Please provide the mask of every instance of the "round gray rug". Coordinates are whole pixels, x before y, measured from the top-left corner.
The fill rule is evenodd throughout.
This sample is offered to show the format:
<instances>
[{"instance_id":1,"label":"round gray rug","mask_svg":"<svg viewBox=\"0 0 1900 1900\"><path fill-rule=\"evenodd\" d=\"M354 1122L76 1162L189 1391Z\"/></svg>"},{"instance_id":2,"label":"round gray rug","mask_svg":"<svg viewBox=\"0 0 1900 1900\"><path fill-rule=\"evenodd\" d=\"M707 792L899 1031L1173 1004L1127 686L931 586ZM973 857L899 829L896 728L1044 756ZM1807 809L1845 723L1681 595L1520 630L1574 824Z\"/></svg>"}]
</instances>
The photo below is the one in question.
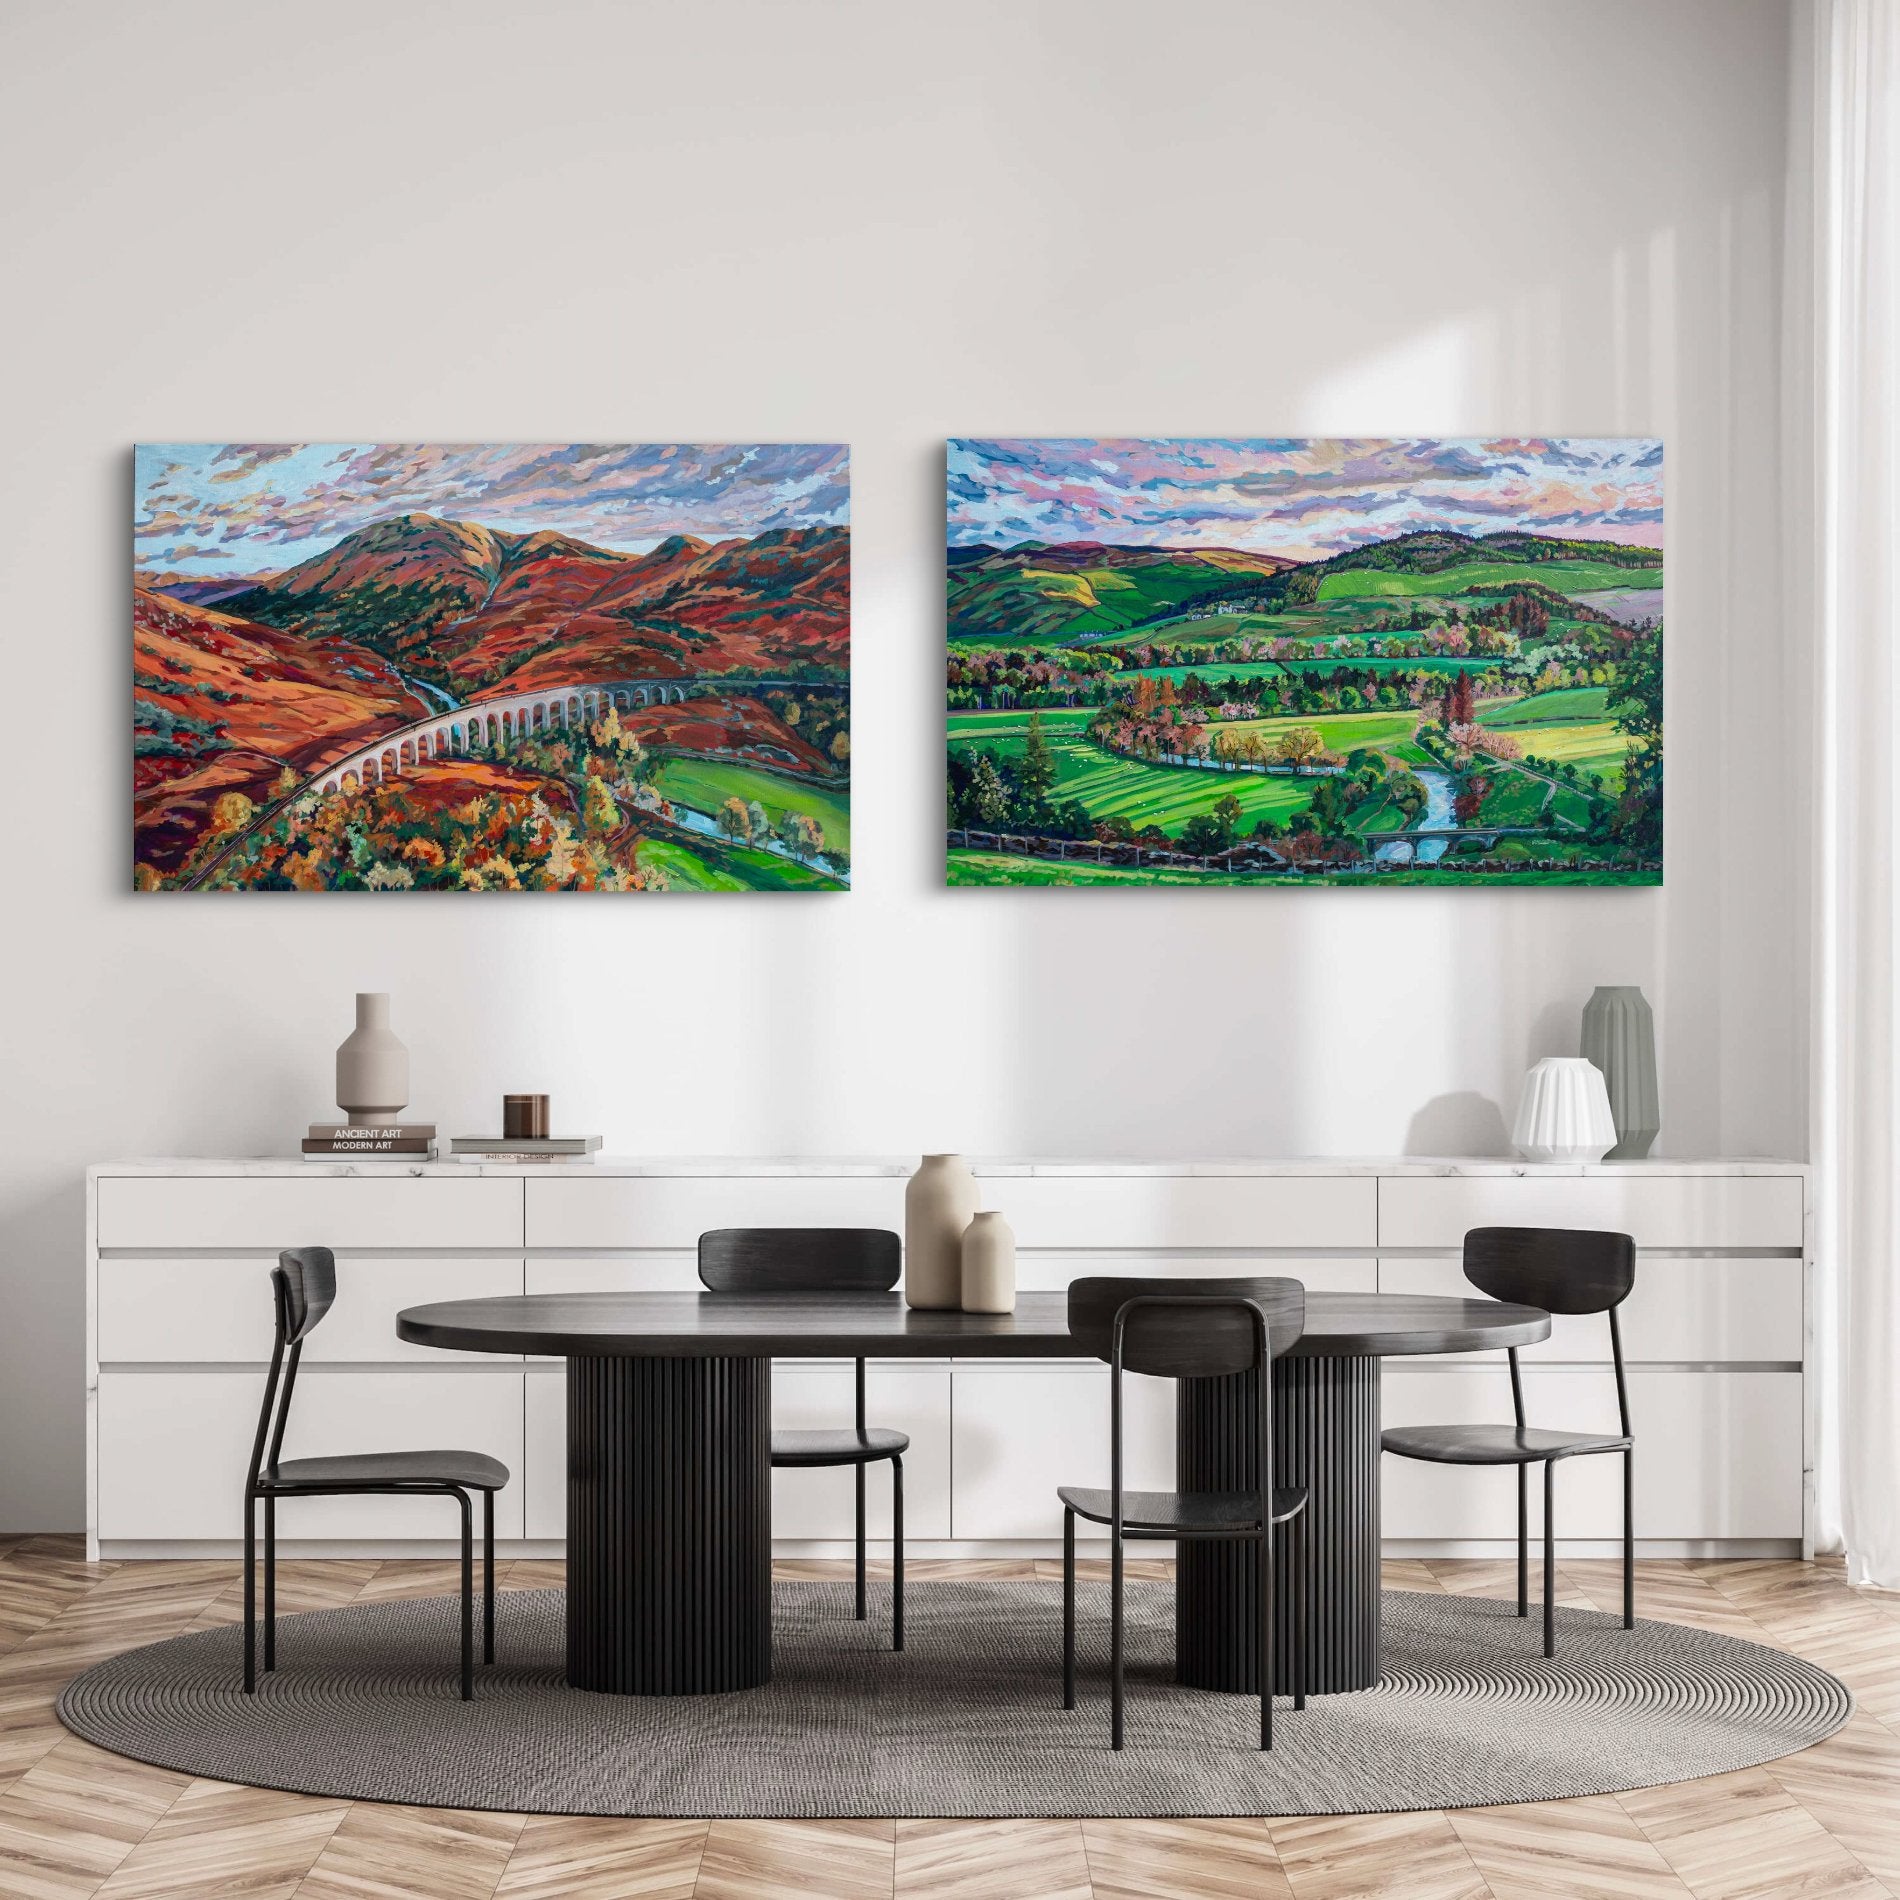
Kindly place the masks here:
<instances>
[{"instance_id":1,"label":"round gray rug","mask_svg":"<svg viewBox=\"0 0 1900 1900\"><path fill-rule=\"evenodd\" d=\"M1848 1718L1852 1698L1837 1679L1795 1656L1693 1628L1559 1609L1557 1658L1542 1658L1540 1624L1496 1600L1391 1591L1384 1596L1386 1678L1379 1689L1276 1706L1274 1752L1257 1751L1257 1703L1172 1683L1172 1585L1128 1584L1128 1748L1108 1750L1107 1585L1086 1582L1079 1591L1079 1708L1060 1708L1060 1585L962 1580L912 1582L907 1652L888 1651L888 1589L875 1591L869 1623L854 1622L848 1582L775 1584L775 1679L763 1689L718 1697L635 1700L574 1691L562 1684L564 1600L558 1591L505 1592L497 1601L497 1665L479 1673L473 1703L457 1698L458 1604L450 1597L386 1602L281 1619L277 1671L248 1699L240 1691L241 1629L219 1628L127 1652L76 1677L58 1701L65 1726L110 1751L196 1775L305 1793L434 1806L543 1813L711 1817L931 1817L1287 1815L1473 1806L1590 1794L1692 1778L1766 1761L1826 1738Z\"/></svg>"}]
</instances>

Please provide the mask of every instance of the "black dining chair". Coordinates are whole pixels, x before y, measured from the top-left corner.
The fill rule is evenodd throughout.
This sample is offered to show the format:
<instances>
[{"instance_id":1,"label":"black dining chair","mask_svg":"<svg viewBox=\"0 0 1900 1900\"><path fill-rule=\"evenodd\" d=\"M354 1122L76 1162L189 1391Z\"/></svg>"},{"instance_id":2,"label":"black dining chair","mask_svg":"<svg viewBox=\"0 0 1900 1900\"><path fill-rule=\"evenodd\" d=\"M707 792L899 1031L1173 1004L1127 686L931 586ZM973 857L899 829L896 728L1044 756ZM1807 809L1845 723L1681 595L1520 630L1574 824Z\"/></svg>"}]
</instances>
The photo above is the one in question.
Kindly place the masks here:
<instances>
[{"instance_id":1,"label":"black dining chair","mask_svg":"<svg viewBox=\"0 0 1900 1900\"><path fill-rule=\"evenodd\" d=\"M888 1293L896 1286L901 1268L901 1241L896 1233L880 1229L752 1228L714 1230L701 1234L698 1251L699 1279L712 1293L785 1296L843 1293ZM856 1620L866 1620L866 1466L888 1460L892 1468L893 1528L892 1648L904 1650L903 1455L911 1443L906 1432L866 1425L866 1361L855 1360L855 1422L851 1428L775 1430L770 1435L770 1464L775 1468L855 1468Z\"/></svg>"},{"instance_id":2,"label":"black dining chair","mask_svg":"<svg viewBox=\"0 0 1900 1900\"><path fill-rule=\"evenodd\" d=\"M463 1450L419 1450L283 1460L280 1456L304 1342L334 1304L336 1288L334 1254L326 1247L284 1250L271 1274L275 1311L275 1339L246 1485L244 1691L255 1692L256 1505L264 1506L264 1670L275 1671L276 1504L284 1496L445 1494L459 1500L461 1519L461 1699L472 1698L472 1516L469 1492L480 1491L484 1499L484 1663L494 1661L494 1493L509 1481L508 1467L486 1454Z\"/></svg>"},{"instance_id":3,"label":"black dining chair","mask_svg":"<svg viewBox=\"0 0 1900 1900\"><path fill-rule=\"evenodd\" d=\"M1566 1432L1527 1426L1518 1349L1508 1348L1514 1423L1401 1426L1384 1431L1382 1450L1407 1458L1443 1464L1517 1467L1518 1487L1517 1616L1528 1616L1528 1468L1537 1463L1544 1467L1543 1654L1554 1656L1554 1476L1557 1463L1576 1457L1618 1453L1623 1455L1623 1625L1628 1630L1634 1622L1633 1441L1617 1309L1634 1287L1635 1246L1630 1235L1610 1231L1488 1226L1468 1231L1464 1239L1463 1268L1466 1280L1494 1299L1541 1307L1556 1315L1608 1314L1620 1428L1617 1434Z\"/></svg>"},{"instance_id":4,"label":"black dining chair","mask_svg":"<svg viewBox=\"0 0 1900 1900\"><path fill-rule=\"evenodd\" d=\"M1111 1541L1111 1747L1124 1747L1124 1540L1252 1539L1258 1545L1260 1748L1272 1749L1273 1530L1304 1512L1307 1487L1273 1485L1272 1364L1298 1340L1304 1324L1304 1287L1285 1278L1161 1279L1097 1276L1072 1281L1068 1296L1069 1331L1111 1366L1111 1487L1059 1487L1064 1513L1064 1708L1075 1708L1075 1524L1078 1517L1109 1526ZM1123 1372L1178 1379L1255 1374L1258 1412L1257 1484L1244 1490L1200 1493L1126 1491L1123 1482ZM1298 1593L1296 1655L1305 1651L1305 1596ZM1294 1707L1305 1707L1304 1681L1295 1681Z\"/></svg>"}]
</instances>

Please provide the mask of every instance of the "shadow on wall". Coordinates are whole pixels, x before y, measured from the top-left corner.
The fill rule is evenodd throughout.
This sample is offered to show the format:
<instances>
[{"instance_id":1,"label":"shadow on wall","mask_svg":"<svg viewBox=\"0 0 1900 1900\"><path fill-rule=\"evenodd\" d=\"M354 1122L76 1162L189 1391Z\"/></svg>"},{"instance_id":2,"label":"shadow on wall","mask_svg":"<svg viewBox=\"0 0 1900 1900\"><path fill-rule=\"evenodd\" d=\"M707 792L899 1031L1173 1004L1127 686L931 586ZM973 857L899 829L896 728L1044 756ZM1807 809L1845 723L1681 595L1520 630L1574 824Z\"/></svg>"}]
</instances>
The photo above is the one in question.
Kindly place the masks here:
<instances>
[{"instance_id":1,"label":"shadow on wall","mask_svg":"<svg viewBox=\"0 0 1900 1900\"><path fill-rule=\"evenodd\" d=\"M1411 1116L1401 1151L1407 1156L1508 1156L1512 1152L1507 1124L1498 1103L1472 1090L1437 1095Z\"/></svg>"},{"instance_id":2,"label":"shadow on wall","mask_svg":"<svg viewBox=\"0 0 1900 1900\"><path fill-rule=\"evenodd\" d=\"M1549 200L1550 219L1517 227L1498 270L1459 275L1423 270L1355 309L1347 347L1291 332L1226 406L1146 404L1179 434L1462 435L1490 431L1662 436L1668 460L1670 772L1666 887L1658 890L1310 890L1017 893L989 953L1017 973L991 1069L1015 1105L1021 1146L1076 1148L1078 1127L1151 1152L1355 1154L1402 1142L1407 1153L1508 1154L1507 1117L1524 1071L1542 1054L1575 1051L1580 1009L1598 982L1641 983L1659 1016L1671 1153L1801 1151L1800 913L1785 888L1806 832L1797 801L1763 800L1754 832L1726 823L1737 763L1762 733L1785 725L1787 643L1778 603L1776 408L1778 145L1731 137L1719 159L1647 157L1666 190L1606 194L1584 211L1561 169L1530 167L1520 186ZM1641 120L1617 107L1605 139L1627 159ZM1059 1075L1072 1103L1052 1129L1050 1090L1017 1099ZM1666 31L1654 46L1660 69L1692 58ZM1768 77L1754 78L1771 135L1779 104ZM1145 1102L1146 1140L1125 1111L1137 1090ZM1103 1026L1078 1047L1077 1021Z\"/></svg>"}]
</instances>

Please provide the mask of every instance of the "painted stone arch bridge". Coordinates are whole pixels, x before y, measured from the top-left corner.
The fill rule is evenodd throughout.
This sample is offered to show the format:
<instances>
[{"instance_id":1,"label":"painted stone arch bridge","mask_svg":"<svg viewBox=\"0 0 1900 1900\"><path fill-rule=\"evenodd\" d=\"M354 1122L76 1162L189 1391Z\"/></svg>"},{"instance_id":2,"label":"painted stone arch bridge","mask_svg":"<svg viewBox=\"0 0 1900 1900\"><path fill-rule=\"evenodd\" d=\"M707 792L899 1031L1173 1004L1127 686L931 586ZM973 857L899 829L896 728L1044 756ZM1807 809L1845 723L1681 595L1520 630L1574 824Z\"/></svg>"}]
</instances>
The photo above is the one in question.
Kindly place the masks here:
<instances>
[{"instance_id":1,"label":"painted stone arch bridge","mask_svg":"<svg viewBox=\"0 0 1900 1900\"><path fill-rule=\"evenodd\" d=\"M312 774L296 795L315 789L323 795L387 781L438 758L492 753L532 734L581 726L602 717L610 709L625 711L719 693L749 696L771 689L811 695L845 691L839 682L706 676L611 680L559 685L464 703L384 735Z\"/></svg>"}]
</instances>

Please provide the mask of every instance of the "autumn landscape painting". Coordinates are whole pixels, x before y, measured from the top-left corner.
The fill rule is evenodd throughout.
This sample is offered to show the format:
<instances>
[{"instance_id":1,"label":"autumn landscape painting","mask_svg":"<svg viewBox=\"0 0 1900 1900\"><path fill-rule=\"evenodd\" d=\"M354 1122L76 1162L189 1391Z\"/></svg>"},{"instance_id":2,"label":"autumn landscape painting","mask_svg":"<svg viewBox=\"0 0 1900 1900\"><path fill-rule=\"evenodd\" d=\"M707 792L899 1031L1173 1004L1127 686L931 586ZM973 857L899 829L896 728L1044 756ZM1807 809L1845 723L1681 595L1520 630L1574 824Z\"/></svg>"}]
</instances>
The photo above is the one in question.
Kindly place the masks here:
<instances>
[{"instance_id":1,"label":"autumn landscape painting","mask_svg":"<svg viewBox=\"0 0 1900 1900\"><path fill-rule=\"evenodd\" d=\"M848 451L837 444L465 446L378 444L157 444L136 449L134 515L134 883L139 890L775 891L843 889L850 880Z\"/></svg>"},{"instance_id":2,"label":"autumn landscape painting","mask_svg":"<svg viewBox=\"0 0 1900 1900\"><path fill-rule=\"evenodd\" d=\"M962 440L949 444L947 546L947 881L953 885L1660 884L1663 840L1663 445L1654 439L1548 439Z\"/></svg>"}]
</instances>

